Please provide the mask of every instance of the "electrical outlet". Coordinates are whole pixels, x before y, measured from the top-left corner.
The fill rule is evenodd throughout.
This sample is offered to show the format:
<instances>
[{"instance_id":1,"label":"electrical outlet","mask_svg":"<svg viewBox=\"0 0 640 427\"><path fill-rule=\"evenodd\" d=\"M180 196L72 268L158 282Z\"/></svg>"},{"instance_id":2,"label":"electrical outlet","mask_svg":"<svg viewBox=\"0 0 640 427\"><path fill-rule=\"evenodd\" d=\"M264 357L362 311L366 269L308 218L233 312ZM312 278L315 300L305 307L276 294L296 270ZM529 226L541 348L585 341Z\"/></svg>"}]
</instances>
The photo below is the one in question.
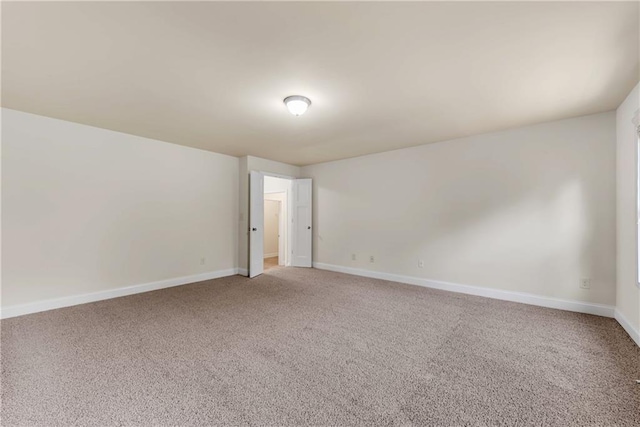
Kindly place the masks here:
<instances>
[{"instance_id":1,"label":"electrical outlet","mask_svg":"<svg viewBox=\"0 0 640 427\"><path fill-rule=\"evenodd\" d=\"M374 263L375 261L375 259L373 255L371 255L370 258L370 263Z\"/></svg>"},{"instance_id":2,"label":"electrical outlet","mask_svg":"<svg viewBox=\"0 0 640 427\"><path fill-rule=\"evenodd\" d=\"M419 268L424 268L424 262L423 260L419 260L418 265Z\"/></svg>"},{"instance_id":3,"label":"electrical outlet","mask_svg":"<svg viewBox=\"0 0 640 427\"><path fill-rule=\"evenodd\" d=\"M204 257L200 259L200 265L204 265L206 261L206 260Z\"/></svg>"},{"instance_id":4,"label":"electrical outlet","mask_svg":"<svg viewBox=\"0 0 640 427\"><path fill-rule=\"evenodd\" d=\"M356 261L356 255L354 252L351 256L351 260L354 261Z\"/></svg>"},{"instance_id":5,"label":"electrical outlet","mask_svg":"<svg viewBox=\"0 0 640 427\"><path fill-rule=\"evenodd\" d=\"M590 289L591 285L591 281L590 278L583 278L581 279L580 280L580 285L579 285L581 289Z\"/></svg>"}]
</instances>

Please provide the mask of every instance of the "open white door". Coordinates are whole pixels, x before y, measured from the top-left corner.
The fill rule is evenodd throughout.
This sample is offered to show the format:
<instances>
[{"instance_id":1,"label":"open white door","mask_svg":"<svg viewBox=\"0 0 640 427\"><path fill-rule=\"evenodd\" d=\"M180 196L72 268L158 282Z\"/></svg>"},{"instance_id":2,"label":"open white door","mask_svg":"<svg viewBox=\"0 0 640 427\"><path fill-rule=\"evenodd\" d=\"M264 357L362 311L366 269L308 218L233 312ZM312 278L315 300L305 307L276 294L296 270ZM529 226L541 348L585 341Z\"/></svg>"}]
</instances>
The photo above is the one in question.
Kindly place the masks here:
<instances>
[{"instance_id":1,"label":"open white door","mask_svg":"<svg viewBox=\"0 0 640 427\"><path fill-rule=\"evenodd\" d=\"M293 181L293 212L292 265L298 267L312 267L312 179L297 179Z\"/></svg>"},{"instance_id":2,"label":"open white door","mask_svg":"<svg viewBox=\"0 0 640 427\"><path fill-rule=\"evenodd\" d=\"M249 202L249 277L254 277L263 273L264 269L264 229L264 176L261 172L250 171Z\"/></svg>"}]
</instances>

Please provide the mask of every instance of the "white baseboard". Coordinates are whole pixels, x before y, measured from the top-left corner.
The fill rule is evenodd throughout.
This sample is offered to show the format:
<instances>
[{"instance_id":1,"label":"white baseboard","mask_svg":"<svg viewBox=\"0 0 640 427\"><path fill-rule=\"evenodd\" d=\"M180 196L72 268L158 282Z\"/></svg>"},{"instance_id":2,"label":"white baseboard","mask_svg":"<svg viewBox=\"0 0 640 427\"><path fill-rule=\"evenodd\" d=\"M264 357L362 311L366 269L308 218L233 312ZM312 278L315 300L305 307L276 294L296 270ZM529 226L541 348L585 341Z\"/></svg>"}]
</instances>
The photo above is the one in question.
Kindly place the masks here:
<instances>
[{"instance_id":1,"label":"white baseboard","mask_svg":"<svg viewBox=\"0 0 640 427\"><path fill-rule=\"evenodd\" d=\"M275 253L264 254L264 258L266 259L267 258L277 257L280 255L277 252Z\"/></svg>"},{"instance_id":2,"label":"white baseboard","mask_svg":"<svg viewBox=\"0 0 640 427\"><path fill-rule=\"evenodd\" d=\"M479 296L545 307L615 318L636 343L640 346L640 334L622 314L612 306L547 297L531 294L486 288L425 279L414 277L366 270L314 262L312 267L320 269L390 281ZM25 304L11 306L0 309L0 318L3 319L60 308L157 290L192 283L235 275L248 276L248 269L244 268L229 269L162 280L143 284L48 300Z\"/></svg>"},{"instance_id":3,"label":"white baseboard","mask_svg":"<svg viewBox=\"0 0 640 427\"><path fill-rule=\"evenodd\" d=\"M354 268L314 262L314 268L344 273L366 277L414 285L448 291L532 305L602 316L607 317L614 317L614 306L555 298L526 293L487 288L475 286L458 284L420 278Z\"/></svg>"},{"instance_id":4,"label":"white baseboard","mask_svg":"<svg viewBox=\"0 0 640 427\"><path fill-rule=\"evenodd\" d=\"M240 273L238 268L228 269L187 276L173 278L142 284L72 296L64 297L5 307L0 310L0 318L4 319L39 312L98 301L151 291L192 283L235 275Z\"/></svg>"},{"instance_id":5,"label":"white baseboard","mask_svg":"<svg viewBox=\"0 0 640 427\"><path fill-rule=\"evenodd\" d=\"M615 318L618 322L629 335L636 344L640 347L640 331L635 328L621 312L617 309L615 309Z\"/></svg>"}]
</instances>

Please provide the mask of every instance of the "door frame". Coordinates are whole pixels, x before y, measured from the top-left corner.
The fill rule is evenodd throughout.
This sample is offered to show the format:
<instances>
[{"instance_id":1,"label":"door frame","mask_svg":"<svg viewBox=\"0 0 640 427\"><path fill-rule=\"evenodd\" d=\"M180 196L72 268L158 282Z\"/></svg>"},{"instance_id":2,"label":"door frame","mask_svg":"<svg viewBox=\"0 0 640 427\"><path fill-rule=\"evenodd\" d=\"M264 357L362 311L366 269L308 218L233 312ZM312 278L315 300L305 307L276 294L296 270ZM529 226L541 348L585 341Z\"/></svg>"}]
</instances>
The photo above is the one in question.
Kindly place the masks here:
<instances>
[{"instance_id":1,"label":"door frame","mask_svg":"<svg viewBox=\"0 0 640 427\"><path fill-rule=\"evenodd\" d=\"M265 204L267 200L279 202L278 239L278 264L281 266L290 266L289 255L289 229L288 224L289 220L288 197L287 191L276 191L272 192L265 192L264 195Z\"/></svg>"},{"instance_id":2,"label":"door frame","mask_svg":"<svg viewBox=\"0 0 640 427\"><path fill-rule=\"evenodd\" d=\"M263 200L264 200L264 177L272 177L289 180L291 184L288 189L287 187L286 193L287 225L286 223L287 244L286 242L287 252L285 255L285 266L290 268L291 264L292 235L291 214L293 209L292 198L292 191L293 183L297 178L292 176L259 170L250 170L248 174L250 178L252 172L256 172L262 174L262 187L261 191ZM249 266L248 276L251 277L251 240L250 236L251 232L250 228L251 224L249 222L249 230L247 243L248 251L247 250L248 260L247 265ZM260 258L264 260L264 250L263 245L261 245L259 251L261 255ZM249 177L249 189L248 193L251 194L251 180ZM251 212L251 197L249 197L249 212ZM264 216L264 206L263 208L263 218Z\"/></svg>"},{"instance_id":3,"label":"door frame","mask_svg":"<svg viewBox=\"0 0 640 427\"><path fill-rule=\"evenodd\" d=\"M284 179L289 181L289 185L285 192L286 196L286 206L282 207L287 210L286 216L287 222L285 225L286 231L286 245L285 245L287 252L285 255L284 267L288 267L292 266L292 235L293 231L292 226L292 216L293 206L292 202L293 186L294 181L299 178L286 175L262 171L258 171L264 175L262 176L267 176L277 178ZM263 195L265 195L263 187Z\"/></svg>"}]
</instances>

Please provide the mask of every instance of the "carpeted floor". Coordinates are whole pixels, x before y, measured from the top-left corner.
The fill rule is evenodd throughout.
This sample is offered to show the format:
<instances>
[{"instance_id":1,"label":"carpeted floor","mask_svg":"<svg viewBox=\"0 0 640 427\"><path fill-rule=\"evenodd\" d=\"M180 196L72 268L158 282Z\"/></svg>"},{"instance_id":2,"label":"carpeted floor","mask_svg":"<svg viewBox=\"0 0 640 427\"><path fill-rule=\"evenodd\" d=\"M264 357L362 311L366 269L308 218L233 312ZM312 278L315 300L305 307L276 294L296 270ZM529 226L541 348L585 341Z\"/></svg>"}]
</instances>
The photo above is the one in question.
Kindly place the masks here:
<instances>
[{"instance_id":1,"label":"carpeted floor","mask_svg":"<svg viewBox=\"0 0 640 427\"><path fill-rule=\"evenodd\" d=\"M640 387L634 383L640 376L640 351L615 320L440 291L312 269L276 268L253 280L236 276L1 321L2 357L2 426L216 425L524 425L585 426L640 425Z\"/></svg>"}]
</instances>

